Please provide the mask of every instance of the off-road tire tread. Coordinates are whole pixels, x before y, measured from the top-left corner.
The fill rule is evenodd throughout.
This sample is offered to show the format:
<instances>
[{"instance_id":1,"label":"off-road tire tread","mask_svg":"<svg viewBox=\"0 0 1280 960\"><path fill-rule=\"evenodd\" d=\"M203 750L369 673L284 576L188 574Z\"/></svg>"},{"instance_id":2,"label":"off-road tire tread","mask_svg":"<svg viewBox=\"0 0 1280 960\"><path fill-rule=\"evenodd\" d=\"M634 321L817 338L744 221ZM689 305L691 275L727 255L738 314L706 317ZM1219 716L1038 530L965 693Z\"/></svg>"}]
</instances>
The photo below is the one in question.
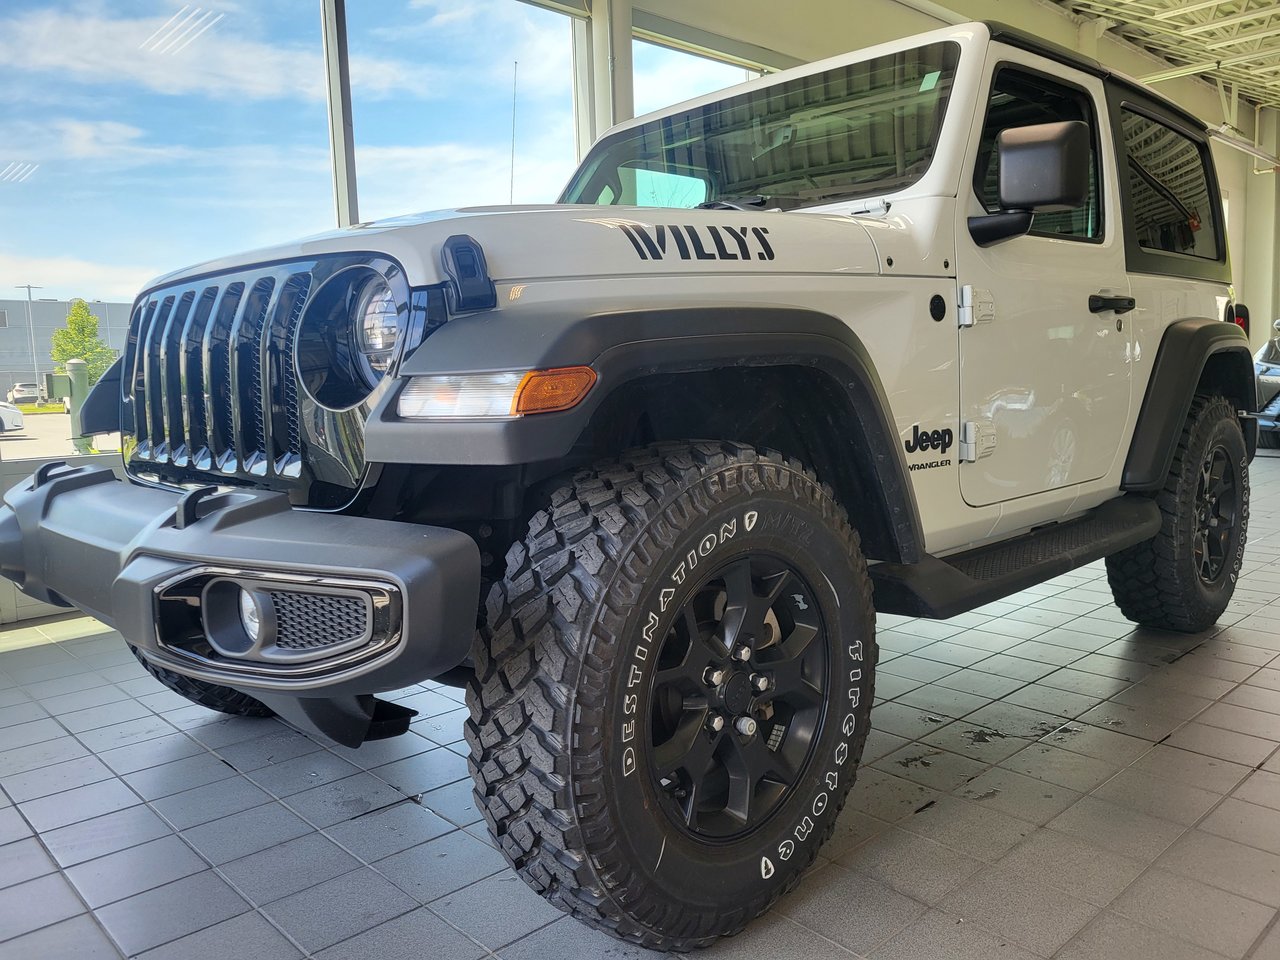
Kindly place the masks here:
<instances>
[{"instance_id":1,"label":"off-road tire tread","mask_svg":"<svg viewBox=\"0 0 1280 960\"><path fill-rule=\"evenodd\" d=\"M1143 626L1179 632L1198 632L1210 626L1220 614L1204 605L1196 583L1186 583L1186 570L1179 561L1189 546L1179 540L1178 525L1193 509L1194 481L1189 496L1179 499L1179 488L1186 468L1198 469L1198 463L1188 463L1194 456L1191 446L1198 428L1204 422L1219 419L1237 420L1235 407L1220 394L1196 394L1189 409L1164 486L1154 497L1163 517L1160 531L1154 538L1106 558L1108 579L1116 605L1127 618Z\"/></svg>"},{"instance_id":2,"label":"off-road tire tread","mask_svg":"<svg viewBox=\"0 0 1280 960\"><path fill-rule=\"evenodd\" d=\"M475 675L468 688L469 719L465 724L476 803L506 858L531 887L563 910L591 926L650 949L681 952L711 944L721 936L737 932L798 882L798 869L784 886L718 916L675 914L657 899L624 912L610 892L626 886L633 870L620 853L603 805L601 742L607 735L603 712L612 661L630 605L644 584L618 563L634 549L653 563L689 524L688 507L705 511L719 503L707 476L729 468L743 486L764 488L766 473L820 511L824 524L846 540L865 611L872 611L872 591L857 535L829 488L797 461L741 444L704 441L658 445L626 453L618 460L578 473L552 494L550 507L532 516L527 536L509 548L505 578L492 586L474 651ZM795 862L807 867L833 830L837 816L832 816L822 836L798 849ZM865 723L850 746L851 769L856 769L867 736ZM865 662L876 663L873 621L864 641ZM838 816L853 778L834 800Z\"/></svg>"},{"instance_id":3,"label":"off-road tire tread","mask_svg":"<svg viewBox=\"0 0 1280 960\"><path fill-rule=\"evenodd\" d=\"M255 718L266 718L275 715L272 710L254 698L228 687L213 684L176 673L157 666L147 660L136 647L130 645L130 650L145 670L165 686L194 703L212 710L230 715Z\"/></svg>"}]
</instances>

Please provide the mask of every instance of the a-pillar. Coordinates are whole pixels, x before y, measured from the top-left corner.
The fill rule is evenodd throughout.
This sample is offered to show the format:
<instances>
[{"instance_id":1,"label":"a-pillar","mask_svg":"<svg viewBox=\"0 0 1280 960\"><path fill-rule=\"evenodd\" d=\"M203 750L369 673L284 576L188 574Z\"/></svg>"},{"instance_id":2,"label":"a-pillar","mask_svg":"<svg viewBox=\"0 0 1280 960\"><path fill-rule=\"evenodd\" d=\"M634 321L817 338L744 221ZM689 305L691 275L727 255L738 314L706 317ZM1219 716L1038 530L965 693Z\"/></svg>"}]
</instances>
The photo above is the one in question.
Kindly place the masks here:
<instances>
[{"instance_id":1,"label":"a-pillar","mask_svg":"<svg viewBox=\"0 0 1280 960\"><path fill-rule=\"evenodd\" d=\"M601 135L612 125L631 118L634 114L632 42L633 32L631 0L591 0L591 43L596 135Z\"/></svg>"}]
</instances>

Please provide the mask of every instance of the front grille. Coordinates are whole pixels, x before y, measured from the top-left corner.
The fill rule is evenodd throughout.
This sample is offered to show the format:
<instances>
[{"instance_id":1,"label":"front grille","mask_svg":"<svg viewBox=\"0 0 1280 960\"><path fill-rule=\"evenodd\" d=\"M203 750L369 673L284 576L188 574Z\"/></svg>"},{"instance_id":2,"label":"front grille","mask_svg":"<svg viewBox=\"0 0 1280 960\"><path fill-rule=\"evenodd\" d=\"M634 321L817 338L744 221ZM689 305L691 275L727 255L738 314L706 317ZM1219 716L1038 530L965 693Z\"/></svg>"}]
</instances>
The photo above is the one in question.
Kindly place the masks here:
<instances>
[{"instance_id":1,"label":"front grille","mask_svg":"<svg viewBox=\"0 0 1280 960\"><path fill-rule=\"evenodd\" d=\"M177 486L214 484L252 486L285 492L295 506L337 510L349 504L368 478L364 444L365 424L380 394L371 392L363 403L339 409L323 406L306 388L297 371L295 354L308 305L340 288L326 285L375 272L387 279L406 311L421 310L421 329L430 330L427 314L444 300L411 293L401 268L390 259L367 253L351 253L245 267L218 274L177 281L146 292L136 303L122 367L123 445L128 473L146 482ZM316 323L327 323L325 308L318 312ZM341 355L325 362L340 364Z\"/></svg>"},{"instance_id":2,"label":"front grille","mask_svg":"<svg viewBox=\"0 0 1280 960\"><path fill-rule=\"evenodd\" d=\"M296 424L297 389L272 371L292 371L292 357L280 355L291 345L313 277L309 271L257 277L252 281L211 282L156 294L139 306L126 358L128 400L132 400L135 444L130 461L230 475L297 477L302 451L298 429L279 429L277 393L291 404Z\"/></svg>"},{"instance_id":3,"label":"front grille","mask_svg":"<svg viewBox=\"0 0 1280 960\"><path fill-rule=\"evenodd\" d=\"M368 604L364 598L355 596L341 596L296 592L272 591L270 596L275 616L275 646L290 650L307 650L351 643L364 638L370 630L370 613Z\"/></svg>"}]
</instances>

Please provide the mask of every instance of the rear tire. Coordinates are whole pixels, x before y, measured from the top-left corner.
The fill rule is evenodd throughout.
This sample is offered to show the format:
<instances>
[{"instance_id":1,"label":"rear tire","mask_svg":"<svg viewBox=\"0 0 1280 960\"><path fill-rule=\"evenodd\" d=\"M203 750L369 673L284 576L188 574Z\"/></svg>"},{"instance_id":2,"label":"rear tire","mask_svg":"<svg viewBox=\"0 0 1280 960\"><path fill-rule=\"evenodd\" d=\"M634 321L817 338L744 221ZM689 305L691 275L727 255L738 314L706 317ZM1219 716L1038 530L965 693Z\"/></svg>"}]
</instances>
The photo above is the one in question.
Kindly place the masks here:
<instances>
[{"instance_id":1,"label":"rear tire","mask_svg":"<svg viewBox=\"0 0 1280 960\"><path fill-rule=\"evenodd\" d=\"M1220 395L1197 395L1193 400L1165 485L1155 498L1162 515L1162 526L1155 538L1107 558L1106 567L1115 602L1126 617L1147 627L1196 633L1213 625L1225 610L1234 592L1245 550L1249 504L1248 454L1234 406Z\"/></svg>"},{"instance_id":2,"label":"rear tire","mask_svg":"<svg viewBox=\"0 0 1280 960\"><path fill-rule=\"evenodd\" d=\"M1268 449L1276 449L1280 448L1280 430L1259 430L1258 437L1258 444L1259 448Z\"/></svg>"},{"instance_id":3,"label":"rear tire","mask_svg":"<svg viewBox=\"0 0 1280 960\"><path fill-rule=\"evenodd\" d=\"M530 522L528 535L508 552L506 577L488 595L487 627L476 639L467 728L477 804L504 854L531 887L566 912L617 937L659 950L689 950L736 932L793 886L829 836L850 788L867 734L876 654L870 583L856 534L830 492L798 463L733 443L695 442L630 452L619 461L574 476Z\"/></svg>"},{"instance_id":4,"label":"rear tire","mask_svg":"<svg viewBox=\"0 0 1280 960\"><path fill-rule=\"evenodd\" d=\"M150 663L137 648L130 645L130 649L143 668L167 688L196 704L218 712L237 716L263 718L274 716L274 712L260 702L245 694L228 687L212 684L167 670Z\"/></svg>"}]
</instances>

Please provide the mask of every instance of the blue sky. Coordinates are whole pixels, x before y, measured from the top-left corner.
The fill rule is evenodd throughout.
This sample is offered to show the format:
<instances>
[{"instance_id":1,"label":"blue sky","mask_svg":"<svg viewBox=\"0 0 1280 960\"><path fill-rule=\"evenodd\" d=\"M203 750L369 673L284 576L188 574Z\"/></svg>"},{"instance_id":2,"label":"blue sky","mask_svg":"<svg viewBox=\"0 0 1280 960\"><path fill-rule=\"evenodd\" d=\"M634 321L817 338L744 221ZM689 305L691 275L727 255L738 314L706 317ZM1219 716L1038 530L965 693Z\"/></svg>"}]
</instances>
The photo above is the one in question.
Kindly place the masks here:
<instances>
[{"instance_id":1,"label":"blue sky","mask_svg":"<svg viewBox=\"0 0 1280 960\"><path fill-rule=\"evenodd\" d=\"M0 86L0 175L12 164L37 165L23 180L0 178L0 297L17 296L15 284L40 284L37 296L130 299L148 278L186 264L328 229L333 221L317 0L210 0L185 6L175 0L6 0L0 7L0 56L6 82ZM514 194L516 202L552 201L574 167L569 19L515 0L353 0L347 7L362 220L473 203L506 203L510 187L512 62L519 60ZM637 108L642 111L744 79L743 70L642 44L635 45Z\"/></svg>"}]
</instances>

